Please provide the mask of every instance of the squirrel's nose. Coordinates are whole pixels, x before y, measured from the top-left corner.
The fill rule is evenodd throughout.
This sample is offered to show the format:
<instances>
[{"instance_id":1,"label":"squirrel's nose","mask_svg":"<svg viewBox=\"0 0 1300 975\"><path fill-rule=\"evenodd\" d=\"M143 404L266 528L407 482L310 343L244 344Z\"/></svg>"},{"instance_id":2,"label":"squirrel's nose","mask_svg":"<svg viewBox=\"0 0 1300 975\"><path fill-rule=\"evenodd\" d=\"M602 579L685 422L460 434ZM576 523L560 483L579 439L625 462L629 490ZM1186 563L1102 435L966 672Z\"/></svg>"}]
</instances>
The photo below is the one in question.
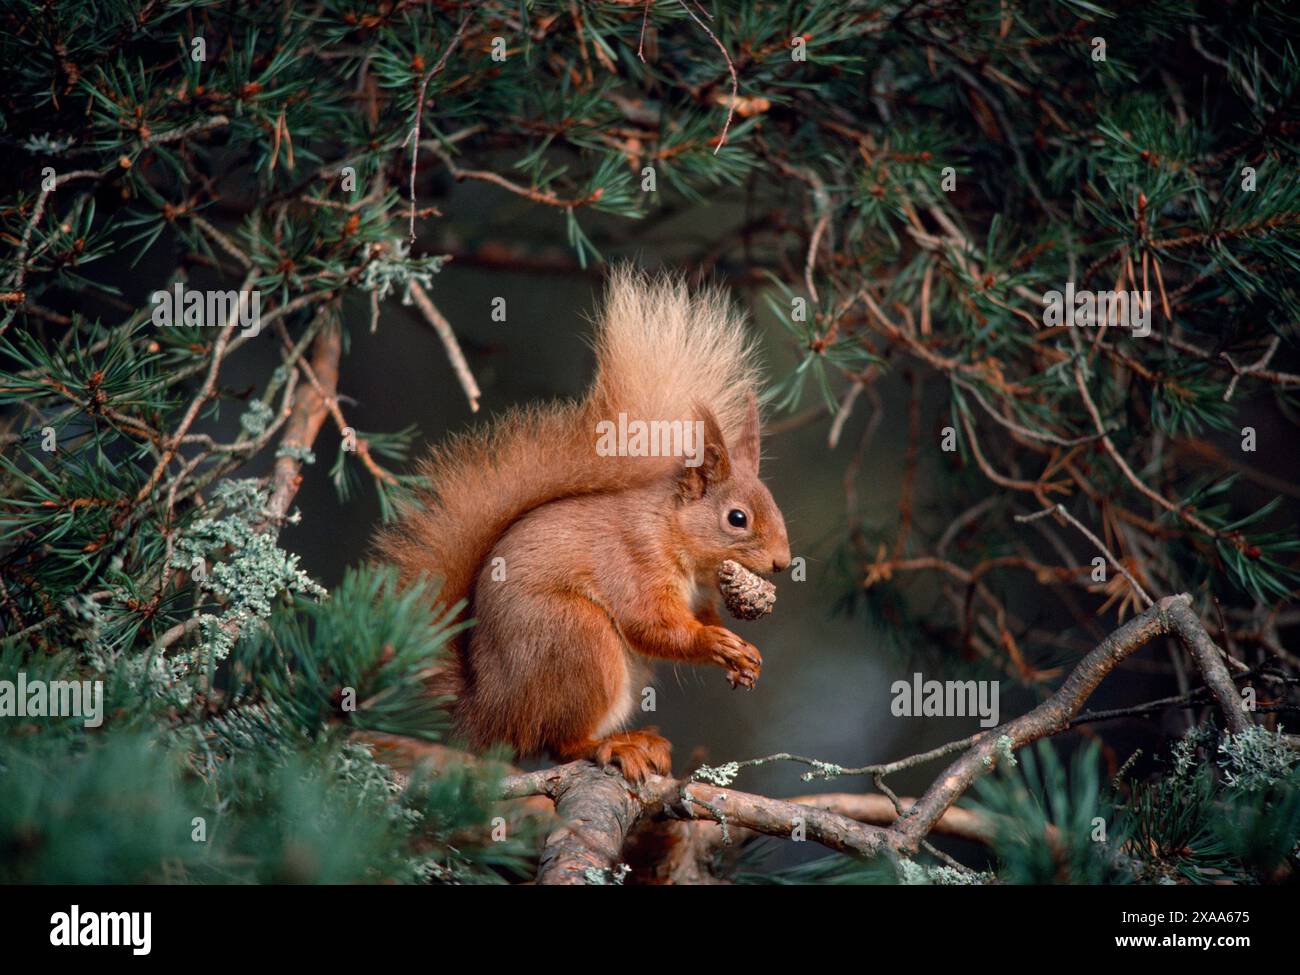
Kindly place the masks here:
<instances>
[{"instance_id":1,"label":"squirrel's nose","mask_svg":"<svg viewBox=\"0 0 1300 975\"><path fill-rule=\"evenodd\" d=\"M789 564L789 558L774 558L772 562L772 571L775 573L779 573L785 570Z\"/></svg>"}]
</instances>

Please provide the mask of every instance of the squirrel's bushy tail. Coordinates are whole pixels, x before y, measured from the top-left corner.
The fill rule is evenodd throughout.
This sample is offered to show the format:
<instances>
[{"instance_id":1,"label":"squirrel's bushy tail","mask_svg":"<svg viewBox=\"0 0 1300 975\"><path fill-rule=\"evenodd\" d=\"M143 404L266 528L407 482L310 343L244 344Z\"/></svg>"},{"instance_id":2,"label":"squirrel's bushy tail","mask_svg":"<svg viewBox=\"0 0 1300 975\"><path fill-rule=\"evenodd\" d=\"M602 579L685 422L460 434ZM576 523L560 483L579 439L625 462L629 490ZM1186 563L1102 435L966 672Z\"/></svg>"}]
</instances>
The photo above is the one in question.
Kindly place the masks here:
<instances>
[{"instance_id":1,"label":"squirrel's bushy tail","mask_svg":"<svg viewBox=\"0 0 1300 975\"><path fill-rule=\"evenodd\" d=\"M757 376L754 352L741 317L720 288L703 289L692 293L679 277L663 275L651 279L625 267L613 271L595 338L598 372L584 404L600 418L616 419L620 411L635 419L682 419L692 415L695 403L711 408L729 444L740 430L746 416L748 395L756 390Z\"/></svg>"},{"instance_id":2,"label":"squirrel's bushy tail","mask_svg":"<svg viewBox=\"0 0 1300 975\"><path fill-rule=\"evenodd\" d=\"M583 400L509 410L489 425L455 437L432 450L420 468L429 485L393 524L382 530L375 543L378 557L397 566L405 583L424 575L443 579L439 598L446 606L471 597L473 586L494 545L517 519L545 503L567 497L623 489L663 475L671 459L600 456L596 424L607 420L617 424L621 412L630 420L681 420L694 417L696 404L711 408L729 444L744 424L749 393L756 391L757 370L743 320L720 289L690 292L681 279L667 276L649 277L625 267L612 273L596 334L597 374ZM437 677L436 690L455 693L461 689L460 661L449 661L451 668Z\"/></svg>"}]
</instances>

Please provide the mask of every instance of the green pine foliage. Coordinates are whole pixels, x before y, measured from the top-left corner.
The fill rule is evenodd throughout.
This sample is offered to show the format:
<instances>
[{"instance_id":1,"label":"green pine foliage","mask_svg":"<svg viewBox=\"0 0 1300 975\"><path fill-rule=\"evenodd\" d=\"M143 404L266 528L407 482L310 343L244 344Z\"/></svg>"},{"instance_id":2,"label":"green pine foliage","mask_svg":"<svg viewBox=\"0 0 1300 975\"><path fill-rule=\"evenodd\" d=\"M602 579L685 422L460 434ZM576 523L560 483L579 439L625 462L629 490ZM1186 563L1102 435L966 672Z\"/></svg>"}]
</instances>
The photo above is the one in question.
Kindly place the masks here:
<instances>
[{"instance_id":1,"label":"green pine foliage","mask_svg":"<svg viewBox=\"0 0 1300 975\"><path fill-rule=\"evenodd\" d=\"M1182 883L1270 883L1291 877L1300 851L1300 758L1282 733L1255 728L1236 736L1206 727L1174 742L1160 776L1121 783L1101 781L1098 742L1077 751L1068 770L1047 743L1019 752L1019 767L1004 767L999 775L978 781L969 807L995 824L992 845L999 881L1019 884Z\"/></svg>"},{"instance_id":2,"label":"green pine foliage","mask_svg":"<svg viewBox=\"0 0 1300 975\"><path fill-rule=\"evenodd\" d=\"M1006 882L1023 884L1124 882L1132 878L1124 872L1125 838L1122 825L1116 824L1110 798L1101 784L1097 742L1078 752L1067 771L1051 745L1040 742L1037 748L1019 751L1015 766L1003 763L1001 776L976 782L976 799L969 806L994 824L992 849L998 860L998 878Z\"/></svg>"},{"instance_id":3,"label":"green pine foliage","mask_svg":"<svg viewBox=\"0 0 1300 975\"><path fill-rule=\"evenodd\" d=\"M187 681L159 668L125 679L126 667L108 669L102 727L87 732L81 719L34 717L0 723L0 772L6 784L5 802L0 803L0 879L7 882L362 883L389 882L497 883L526 873L533 851L527 830L495 843L487 836L500 766L451 766L438 775L417 772L404 782L349 734L360 728L439 740L446 722L438 702L423 693L423 675L452 631L434 610L434 595L420 586L398 591L392 571L354 570L324 602L307 596L280 608L234 647L228 667L203 671L217 680ZM70 654L29 658L9 640L0 659L0 680L54 680L84 677L88 669Z\"/></svg>"}]
</instances>

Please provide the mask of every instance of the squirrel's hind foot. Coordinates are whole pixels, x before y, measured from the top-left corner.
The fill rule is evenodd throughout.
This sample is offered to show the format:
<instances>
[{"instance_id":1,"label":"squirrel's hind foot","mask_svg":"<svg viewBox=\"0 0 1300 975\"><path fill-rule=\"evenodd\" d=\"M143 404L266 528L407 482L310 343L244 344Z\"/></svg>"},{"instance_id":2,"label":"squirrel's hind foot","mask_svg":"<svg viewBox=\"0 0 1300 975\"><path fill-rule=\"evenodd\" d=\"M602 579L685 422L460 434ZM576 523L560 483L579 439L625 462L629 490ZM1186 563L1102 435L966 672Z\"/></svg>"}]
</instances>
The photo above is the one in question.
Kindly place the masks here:
<instances>
[{"instance_id":1,"label":"squirrel's hind foot","mask_svg":"<svg viewBox=\"0 0 1300 975\"><path fill-rule=\"evenodd\" d=\"M558 749L560 757L568 759L586 758L602 766L616 765L630 783L639 784L651 774L671 775L671 743L651 728L613 734L600 739L588 741Z\"/></svg>"}]
</instances>

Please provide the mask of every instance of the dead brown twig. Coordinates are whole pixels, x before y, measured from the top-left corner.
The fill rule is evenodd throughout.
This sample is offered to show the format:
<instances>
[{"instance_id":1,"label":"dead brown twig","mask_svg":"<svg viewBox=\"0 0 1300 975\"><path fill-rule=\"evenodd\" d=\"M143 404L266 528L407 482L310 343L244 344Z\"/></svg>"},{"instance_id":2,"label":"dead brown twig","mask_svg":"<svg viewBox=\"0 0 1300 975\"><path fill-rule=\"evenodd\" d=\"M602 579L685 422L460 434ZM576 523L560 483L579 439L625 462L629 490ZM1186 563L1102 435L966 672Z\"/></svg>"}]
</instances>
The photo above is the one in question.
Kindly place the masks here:
<instances>
[{"instance_id":1,"label":"dead brown twig","mask_svg":"<svg viewBox=\"0 0 1300 975\"><path fill-rule=\"evenodd\" d=\"M472 412L477 412L481 393L452 329L450 324L436 307L422 286L413 280L410 285L411 295L422 314L442 341L449 360L467 398Z\"/></svg>"}]
</instances>

